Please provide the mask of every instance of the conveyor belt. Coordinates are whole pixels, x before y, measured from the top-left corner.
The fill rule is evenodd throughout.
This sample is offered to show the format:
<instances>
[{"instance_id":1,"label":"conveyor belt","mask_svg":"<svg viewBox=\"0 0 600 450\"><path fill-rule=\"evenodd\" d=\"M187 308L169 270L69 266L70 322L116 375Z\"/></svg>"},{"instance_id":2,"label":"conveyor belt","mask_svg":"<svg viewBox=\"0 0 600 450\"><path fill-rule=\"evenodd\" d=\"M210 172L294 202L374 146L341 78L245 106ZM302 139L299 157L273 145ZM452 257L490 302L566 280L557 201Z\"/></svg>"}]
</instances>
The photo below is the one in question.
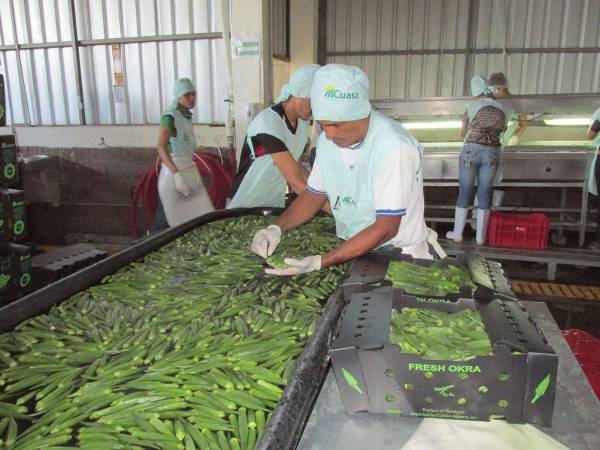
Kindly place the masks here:
<instances>
[{"instance_id":1,"label":"conveyor belt","mask_svg":"<svg viewBox=\"0 0 600 450\"><path fill-rule=\"evenodd\" d=\"M511 284L513 291L520 298L529 300L546 301L559 301L570 302L574 301L589 302L600 301L600 287L540 282L536 282L513 280Z\"/></svg>"}]
</instances>

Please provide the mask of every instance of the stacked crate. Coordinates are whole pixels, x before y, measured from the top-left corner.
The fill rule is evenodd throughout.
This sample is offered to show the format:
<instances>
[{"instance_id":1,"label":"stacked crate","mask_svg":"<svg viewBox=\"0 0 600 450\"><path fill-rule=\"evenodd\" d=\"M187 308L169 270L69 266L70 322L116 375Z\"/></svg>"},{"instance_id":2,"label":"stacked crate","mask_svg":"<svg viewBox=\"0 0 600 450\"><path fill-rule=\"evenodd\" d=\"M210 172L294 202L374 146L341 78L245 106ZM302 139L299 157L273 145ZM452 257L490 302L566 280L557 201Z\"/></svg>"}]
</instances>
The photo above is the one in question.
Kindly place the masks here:
<instances>
[{"instance_id":1,"label":"stacked crate","mask_svg":"<svg viewBox=\"0 0 600 450\"><path fill-rule=\"evenodd\" d=\"M16 152L15 138L11 135L0 135L0 306L10 302L29 292L31 285L31 273L30 269L31 247L26 244L28 233L24 190L19 190L20 185Z\"/></svg>"}]
</instances>

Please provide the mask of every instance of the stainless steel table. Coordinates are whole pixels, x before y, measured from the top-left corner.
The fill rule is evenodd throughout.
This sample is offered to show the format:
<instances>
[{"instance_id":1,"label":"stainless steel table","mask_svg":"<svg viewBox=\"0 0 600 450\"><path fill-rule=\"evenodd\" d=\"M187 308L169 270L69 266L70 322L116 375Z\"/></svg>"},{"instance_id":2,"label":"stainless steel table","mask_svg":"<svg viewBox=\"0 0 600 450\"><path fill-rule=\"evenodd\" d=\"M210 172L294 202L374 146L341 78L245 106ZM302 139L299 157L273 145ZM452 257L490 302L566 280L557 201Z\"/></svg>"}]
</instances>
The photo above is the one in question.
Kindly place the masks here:
<instances>
[{"instance_id":1,"label":"stainless steel table","mask_svg":"<svg viewBox=\"0 0 600 450\"><path fill-rule=\"evenodd\" d=\"M298 447L302 450L332 450L399 449L410 437L423 419L400 417L393 415L376 415L362 414L351 416L345 414L333 373L329 371ZM558 354L559 359L557 392L552 427L549 429L539 428L573 450L600 450L600 404L545 304L534 302L524 302L525 307L536 321L550 343Z\"/></svg>"}]
</instances>

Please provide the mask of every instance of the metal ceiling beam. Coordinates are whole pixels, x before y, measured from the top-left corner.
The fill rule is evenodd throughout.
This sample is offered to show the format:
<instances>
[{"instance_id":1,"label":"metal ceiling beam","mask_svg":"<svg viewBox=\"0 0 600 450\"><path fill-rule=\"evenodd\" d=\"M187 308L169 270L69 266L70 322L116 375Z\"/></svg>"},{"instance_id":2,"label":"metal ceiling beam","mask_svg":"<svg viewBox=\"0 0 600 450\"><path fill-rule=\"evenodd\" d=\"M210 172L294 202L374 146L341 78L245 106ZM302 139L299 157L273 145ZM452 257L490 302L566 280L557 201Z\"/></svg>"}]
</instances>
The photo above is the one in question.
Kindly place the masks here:
<instances>
[{"instance_id":1,"label":"metal ceiling beam","mask_svg":"<svg viewBox=\"0 0 600 450\"><path fill-rule=\"evenodd\" d=\"M433 55L445 55L458 54L462 55L467 53L476 54L537 54L560 53L600 53L600 47L533 47L531 48L480 48L468 49L464 48L460 49L418 49L396 50L377 50L355 51L345 51L327 52L326 57L332 57L345 56L349 57L354 56L410 56Z\"/></svg>"},{"instance_id":2,"label":"metal ceiling beam","mask_svg":"<svg viewBox=\"0 0 600 450\"><path fill-rule=\"evenodd\" d=\"M531 113L562 114L582 114L589 117L597 108L600 103L600 94L552 94L550 95L515 95L510 98L502 101L507 103L516 111ZM430 98L385 100L372 100L373 107L382 113L397 119L424 116L438 116L442 117L455 116L461 116L464 112L468 103L472 101L472 97L428 97Z\"/></svg>"},{"instance_id":3,"label":"metal ceiling beam","mask_svg":"<svg viewBox=\"0 0 600 450\"><path fill-rule=\"evenodd\" d=\"M191 40L222 39L222 32L211 32L209 33L197 33L177 34L154 36L126 37L120 38L78 40L78 47L84 47L101 45L122 44L149 43ZM52 48L73 47L73 41L62 41L58 42L18 44L19 49L23 50L44 49ZM1 45L0 51L12 51L17 50L17 45Z\"/></svg>"}]
</instances>

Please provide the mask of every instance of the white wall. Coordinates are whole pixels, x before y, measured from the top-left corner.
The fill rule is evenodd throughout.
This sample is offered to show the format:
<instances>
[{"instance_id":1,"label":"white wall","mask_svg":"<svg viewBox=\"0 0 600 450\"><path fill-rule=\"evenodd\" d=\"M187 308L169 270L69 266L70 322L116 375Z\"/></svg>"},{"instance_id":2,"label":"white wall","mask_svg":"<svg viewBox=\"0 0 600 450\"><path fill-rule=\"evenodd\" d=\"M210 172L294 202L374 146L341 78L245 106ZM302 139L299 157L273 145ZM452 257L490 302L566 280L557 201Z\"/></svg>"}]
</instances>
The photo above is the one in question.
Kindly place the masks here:
<instances>
[{"instance_id":1,"label":"white wall","mask_svg":"<svg viewBox=\"0 0 600 450\"><path fill-rule=\"evenodd\" d=\"M119 125L117 126L39 126L35 127L19 126L13 128L7 127L0 127L0 134L15 134L17 145L22 147L79 148L125 147L138 148L156 148L158 133L158 127L154 125ZM197 137L199 146L226 148L226 140L224 126L194 125L194 130Z\"/></svg>"}]
</instances>

